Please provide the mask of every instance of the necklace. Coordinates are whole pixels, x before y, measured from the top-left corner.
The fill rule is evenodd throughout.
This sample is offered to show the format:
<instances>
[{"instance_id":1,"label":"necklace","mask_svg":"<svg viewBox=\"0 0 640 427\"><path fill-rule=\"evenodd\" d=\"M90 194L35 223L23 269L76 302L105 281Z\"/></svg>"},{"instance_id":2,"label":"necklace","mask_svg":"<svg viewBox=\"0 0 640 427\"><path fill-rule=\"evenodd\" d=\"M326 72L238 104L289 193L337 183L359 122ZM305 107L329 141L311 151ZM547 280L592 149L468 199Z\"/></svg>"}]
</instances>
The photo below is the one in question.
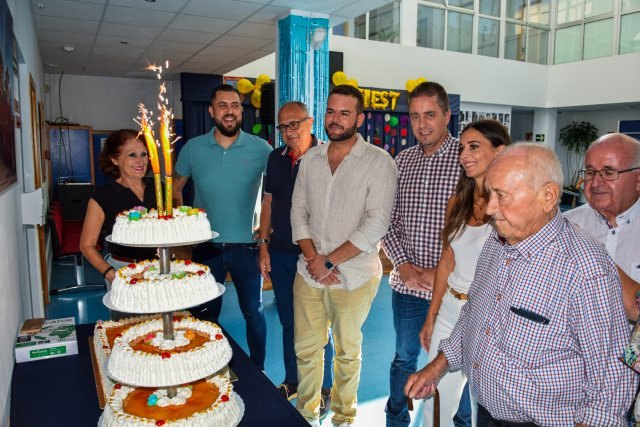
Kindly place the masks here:
<instances>
[{"instance_id":1,"label":"necklace","mask_svg":"<svg viewBox=\"0 0 640 427\"><path fill-rule=\"evenodd\" d=\"M482 206L479 202L480 198L479 200L475 200L474 203L472 212L472 216L475 222L475 225L482 225L484 224L486 215L484 211L485 207L484 203ZM477 209L480 213L479 217L475 214Z\"/></svg>"}]
</instances>

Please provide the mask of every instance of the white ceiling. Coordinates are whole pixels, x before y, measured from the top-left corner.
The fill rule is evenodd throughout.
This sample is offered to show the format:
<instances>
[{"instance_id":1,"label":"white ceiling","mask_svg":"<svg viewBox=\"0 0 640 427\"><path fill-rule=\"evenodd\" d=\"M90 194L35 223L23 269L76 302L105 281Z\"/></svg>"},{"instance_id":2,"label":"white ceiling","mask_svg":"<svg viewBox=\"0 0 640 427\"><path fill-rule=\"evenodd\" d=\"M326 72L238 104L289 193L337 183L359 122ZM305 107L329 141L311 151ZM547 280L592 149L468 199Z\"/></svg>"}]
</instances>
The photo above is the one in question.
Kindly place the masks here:
<instances>
[{"instance_id":1,"label":"white ceiling","mask_svg":"<svg viewBox=\"0 0 640 427\"><path fill-rule=\"evenodd\" d=\"M170 60L170 68L164 78L175 78L181 72L223 74L275 51L276 21L294 9L330 15L330 26L334 26L387 3L392 0L158 0L151 2L144 0L31 0L39 46L46 72L123 77L155 77L144 69L148 63L163 64L165 60ZM74 47L73 52L66 52L64 47Z\"/></svg>"}]
</instances>

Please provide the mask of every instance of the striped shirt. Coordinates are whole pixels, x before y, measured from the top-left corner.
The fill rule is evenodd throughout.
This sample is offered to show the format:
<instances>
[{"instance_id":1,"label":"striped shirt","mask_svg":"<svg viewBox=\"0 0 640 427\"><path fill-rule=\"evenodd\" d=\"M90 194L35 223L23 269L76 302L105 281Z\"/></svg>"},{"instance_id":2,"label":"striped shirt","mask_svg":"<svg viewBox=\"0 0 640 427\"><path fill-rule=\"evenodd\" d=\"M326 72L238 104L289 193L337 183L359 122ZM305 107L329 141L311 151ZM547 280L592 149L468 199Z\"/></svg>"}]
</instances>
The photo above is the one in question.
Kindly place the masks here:
<instances>
[{"instance_id":1,"label":"striped shirt","mask_svg":"<svg viewBox=\"0 0 640 427\"><path fill-rule=\"evenodd\" d=\"M454 194L456 185L462 169L459 160L459 141L449 134L441 147L430 156L424 156L420 144L401 152L396 158L398 170L398 187L392 212L390 228L383 240L383 248L394 266L390 279L390 284L393 290L404 294L408 294L425 299L431 299L431 291L420 291L407 288L400 279L397 269L401 264L410 263L423 268L435 268L441 256L442 246L440 234L445 222L445 215L448 199Z\"/></svg>"},{"instance_id":2,"label":"striped shirt","mask_svg":"<svg viewBox=\"0 0 640 427\"><path fill-rule=\"evenodd\" d=\"M635 373L618 359L627 343L630 331L622 303L621 287L615 266L603 248L557 213L552 220L534 235L513 246L504 243L495 232L489 237L481 254L466 304L450 338L442 341L439 348L447 358L450 370L464 366L473 393L481 404L497 419L548 426L573 426L579 422L594 426L625 426L625 414L632 402L638 382Z\"/></svg>"}]
</instances>

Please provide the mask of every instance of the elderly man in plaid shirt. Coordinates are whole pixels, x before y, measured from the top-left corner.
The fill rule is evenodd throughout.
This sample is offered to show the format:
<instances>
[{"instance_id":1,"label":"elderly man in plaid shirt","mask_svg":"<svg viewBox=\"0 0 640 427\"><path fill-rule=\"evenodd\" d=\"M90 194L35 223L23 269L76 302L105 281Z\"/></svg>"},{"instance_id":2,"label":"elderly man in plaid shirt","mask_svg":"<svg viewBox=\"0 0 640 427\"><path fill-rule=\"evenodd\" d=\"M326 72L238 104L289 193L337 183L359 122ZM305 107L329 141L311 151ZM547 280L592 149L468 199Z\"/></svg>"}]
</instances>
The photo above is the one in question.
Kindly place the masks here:
<instances>
[{"instance_id":1,"label":"elderly man in plaid shirt","mask_svg":"<svg viewBox=\"0 0 640 427\"><path fill-rule=\"evenodd\" d=\"M416 369L421 347L419 333L428 312L435 271L442 249L440 233L444 226L447 201L454 192L461 170L459 162L459 141L450 135L447 126L451 115L447 93L442 86L434 82L426 82L417 86L409 95L409 110L412 129L418 144L400 153L396 159L398 170L398 187L389 230L383 241L383 248L395 267L389 280L393 290L392 303L396 336L396 353L390 369L390 396L385 407L387 427L405 427L409 425L410 418L403 390L406 380ZM468 393L463 396L465 416L470 411Z\"/></svg>"},{"instance_id":2,"label":"elderly man in plaid shirt","mask_svg":"<svg viewBox=\"0 0 640 427\"><path fill-rule=\"evenodd\" d=\"M441 342L437 359L409 378L405 390L409 397L421 398L432 394L439 378L446 370L464 367L471 389L478 401L478 426L626 426L625 415L632 402L638 382L635 374L619 360L631 331L623 307L620 281L614 264L603 247L575 227L559 213L558 206L563 180L560 163L552 150L535 144L517 144L504 150L489 168L485 181L491 196L486 210L495 220L496 232L489 236L479 260L467 303L450 338Z\"/></svg>"}]
</instances>

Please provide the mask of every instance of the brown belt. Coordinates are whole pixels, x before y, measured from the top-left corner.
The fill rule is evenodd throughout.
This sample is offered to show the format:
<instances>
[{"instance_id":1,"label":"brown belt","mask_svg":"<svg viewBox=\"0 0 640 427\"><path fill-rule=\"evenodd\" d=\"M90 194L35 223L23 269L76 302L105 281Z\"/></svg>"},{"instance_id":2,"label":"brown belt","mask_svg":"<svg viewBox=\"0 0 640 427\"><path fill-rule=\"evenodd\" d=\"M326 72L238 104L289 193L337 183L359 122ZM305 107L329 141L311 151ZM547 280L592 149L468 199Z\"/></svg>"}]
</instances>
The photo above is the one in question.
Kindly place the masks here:
<instances>
[{"instance_id":1,"label":"brown belt","mask_svg":"<svg viewBox=\"0 0 640 427\"><path fill-rule=\"evenodd\" d=\"M468 294L462 293L459 292L450 287L449 289L451 294L457 299L460 300L468 300Z\"/></svg>"}]
</instances>

